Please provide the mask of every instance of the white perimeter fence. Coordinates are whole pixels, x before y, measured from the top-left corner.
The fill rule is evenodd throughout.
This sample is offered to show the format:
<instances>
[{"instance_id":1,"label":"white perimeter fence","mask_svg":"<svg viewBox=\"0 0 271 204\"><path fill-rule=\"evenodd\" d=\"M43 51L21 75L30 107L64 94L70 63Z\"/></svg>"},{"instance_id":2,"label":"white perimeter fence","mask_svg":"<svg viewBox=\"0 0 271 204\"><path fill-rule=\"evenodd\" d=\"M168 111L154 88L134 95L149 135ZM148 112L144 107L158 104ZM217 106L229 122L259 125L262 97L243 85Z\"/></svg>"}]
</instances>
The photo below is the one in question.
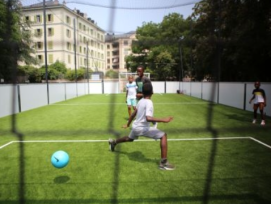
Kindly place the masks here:
<instances>
[{"instance_id":1,"label":"white perimeter fence","mask_svg":"<svg viewBox=\"0 0 271 204\"><path fill-rule=\"evenodd\" d=\"M100 82L78 83L59 83L39 84L23 84L11 85L13 84L6 85L4 84L0 85L0 117L6 116L36 108L88 94L117 94L122 93L119 82L98 81ZM242 82L175 82L169 81L161 82L152 81L154 93L177 93L177 89L184 94L187 95L204 100L237 108L249 111L252 111L252 104L249 104L249 101L252 96L252 92L254 88L254 83L250 82L246 83ZM261 83L261 87L265 90L267 98L267 104L265 111L267 116L271 116L271 83Z\"/></svg>"}]
</instances>

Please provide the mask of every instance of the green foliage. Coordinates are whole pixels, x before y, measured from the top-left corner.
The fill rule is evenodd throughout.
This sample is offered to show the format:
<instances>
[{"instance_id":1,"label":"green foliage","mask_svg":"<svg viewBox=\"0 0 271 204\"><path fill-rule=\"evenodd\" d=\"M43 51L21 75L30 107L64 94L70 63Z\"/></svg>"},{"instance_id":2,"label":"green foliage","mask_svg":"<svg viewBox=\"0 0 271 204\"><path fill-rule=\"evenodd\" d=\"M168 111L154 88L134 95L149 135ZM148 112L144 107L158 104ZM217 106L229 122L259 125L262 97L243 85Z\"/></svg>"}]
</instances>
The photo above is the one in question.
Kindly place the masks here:
<instances>
[{"instance_id":1,"label":"green foliage","mask_svg":"<svg viewBox=\"0 0 271 204\"><path fill-rule=\"evenodd\" d=\"M182 15L176 13L172 13L164 17L163 21L159 24L151 23L144 23L143 26L138 28L136 32L138 41L134 42L132 47L135 54L133 54L126 58L129 66L128 66L131 71L135 71L137 66L140 64L142 64L150 70L151 76L154 80L166 80L166 78L176 78L176 76L179 76L179 72L180 54L179 56L180 37L189 35L189 31L190 21L183 19ZM188 64L184 67L188 72L190 68ZM184 57L189 57L185 52Z\"/></svg>"},{"instance_id":2,"label":"green foliage","mask_svg":"<svg viewBox=\"0 0 271 204\"><path fill-rule=\"evenodd\" d=\"M76 79L79 80L86 79L87 77L87 70L84 68L80 68L76 70L74 69L68 69L66 73L65 78L71 81L75 81ZM90 69L89 74L91 74L92 70L91 71Z\"/></svg>"},{"instance_id":3,"label":"green foliage","mask_svg":"<svg viewBox=\"0 0 271 204\"><path fill-rule=\"evenodd\" d=\"M37 83L41 82L42 77L40 69L34 67L29 65L24 65L26 66L20 66L18 67L18 71L17 75L20 76L26 77L25 78L26 82L27 80L31 83Z\"/></svg>"},{"instance_id":4,"label":"green foliage","mask_svg":"<svg viewBox=\"0 0 271 204\"><path fill-rule=\"evenodd\" d=\"M61 62L57 61L56 62L48 66L47 72L48 74L47 76L49 81L50 80L64 79L65 76L67 72L67 69L65 64ZM43 66L39 69L39 73L41 77L41 79L46 80L46 70L45 66Z\"/></svg>"},{"instance_id":5,"label":"green foliage","mask_svg":"<svg viewBox=\"0 0 271 204\"><path fill-rule=\"evenodd\" d=\"M115 79L118 78L118 74L120 74L116 71L112 70L108 70L105 75L107 78Z\"/></svg>"},{"instance_id":6,"label":"green foliage","mask_svg":"<svg viewBox=\"0 0 271 204\"><path fill-rule=\"evenodd\" d=\"M13 77L14 70L16 69L18 61L23 61L27 64L33 64L37 61L31 56L31 53L34 53L34 50L30 48L31 40L31 36L28 30L29 26L21 17L21 12L20 1L16 0L11 0L5 1L1 0L0 5L0 56L0 76L4 78L5 82L11 82Z\"/></svg>"},{"instance_id":7,"label":"green foliage","mask_svg":"<svg viewBox=\"0 0 271 204\"><path fill-rule=\"evenodd\" d=\"M68 71L67 70L65 63L59 62L57 59L57 61L49 66L50 68L54 69L59 72L63 74L64 74Z\"/></svg>"},{"instance_id":8,"label":"green foliage","mask_svg":"<svg viewBox=\"0 0 271 204\"><path fill-rule=\"evenodd\" d=\"M214 76L222 81L252 81L256 80L267 81L271 80L270 75L267 75L268 69L266 64L270 64L271 43L270 32L270 15L271 1L266 0L260 1L217 1L207 0L196 3L195 10L193 16L197 18L195 26L193 29L193 36L197 43L195 44L194 51L196 56L195 61L197 67L200 67L202 73Z\"/></svg>"}]
</instances>

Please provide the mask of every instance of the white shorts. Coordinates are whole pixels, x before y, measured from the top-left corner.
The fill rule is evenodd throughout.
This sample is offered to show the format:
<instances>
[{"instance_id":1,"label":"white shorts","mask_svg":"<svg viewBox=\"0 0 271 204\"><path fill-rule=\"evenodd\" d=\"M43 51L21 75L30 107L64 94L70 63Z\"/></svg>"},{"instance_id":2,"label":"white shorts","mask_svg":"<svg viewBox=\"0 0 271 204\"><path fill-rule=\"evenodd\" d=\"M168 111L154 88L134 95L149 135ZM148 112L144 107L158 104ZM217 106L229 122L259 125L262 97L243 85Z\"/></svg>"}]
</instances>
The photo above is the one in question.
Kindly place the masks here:
<instances>
[{"instance_id":1,"label":"white shorts","mask_svg":"<svg viewBox=\"0 0 271 204\"><path fill-rule=\"evenodd\" d=\"M142 136L154 139L158 139L162 138L165 134L166 133L156 128L152 127L135 127L137 128L132 128L132 129L129 135L129 138L135 140L136 138L137 140L139 136Z\"/></svg>"}]
</instances>

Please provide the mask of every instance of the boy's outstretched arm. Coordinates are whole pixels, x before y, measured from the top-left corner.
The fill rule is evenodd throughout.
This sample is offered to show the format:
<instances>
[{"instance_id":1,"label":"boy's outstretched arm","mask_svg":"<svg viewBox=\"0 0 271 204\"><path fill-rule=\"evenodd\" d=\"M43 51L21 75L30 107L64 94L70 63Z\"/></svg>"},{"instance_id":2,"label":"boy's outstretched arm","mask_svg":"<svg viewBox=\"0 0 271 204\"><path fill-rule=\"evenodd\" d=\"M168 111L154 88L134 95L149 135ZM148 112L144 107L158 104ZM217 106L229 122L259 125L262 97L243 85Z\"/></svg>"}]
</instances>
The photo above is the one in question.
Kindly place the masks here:
<instances>
[{"instance_id":1,"label":"boy's outstretched arm","mask_svg":"<svg viewBox=\"0 0 271 204\"><path fill-rule=\"evenodd\" d=\"M155 118L150 116L146 116L147 121L150 122L160 122L167 123L173 120L173 118L174 117L170 116L163 118Z\"/></svg>"},{"instance_id":2,"label":"boy's outstretched arm","mask_svg":"<svg viewBox=\"0 0 271 204\"><path fill-rule=\"evenodd\" d=\"M122 128L126 128L130 126L131 123L135 117L137 113L137 109L136 108L129 118L128 122L126 123L128 124L123 125Z\"/></svg>"}]
</instances>

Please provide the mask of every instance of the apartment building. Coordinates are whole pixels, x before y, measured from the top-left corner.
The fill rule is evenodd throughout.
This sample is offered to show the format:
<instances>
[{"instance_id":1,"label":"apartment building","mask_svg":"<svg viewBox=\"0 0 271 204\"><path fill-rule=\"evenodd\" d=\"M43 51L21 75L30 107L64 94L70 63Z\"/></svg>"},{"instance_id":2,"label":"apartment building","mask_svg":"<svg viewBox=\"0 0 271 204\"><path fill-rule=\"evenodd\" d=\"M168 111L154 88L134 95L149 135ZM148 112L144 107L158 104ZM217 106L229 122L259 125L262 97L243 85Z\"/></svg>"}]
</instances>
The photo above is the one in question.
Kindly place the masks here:
<instances>
[{"instance_id":1,"label":"apartment building","mask_svg":"<svg viewBox=\"0 0 271 204\"><path fill-rule=\"evenodd\" d=\"M106 59L107 69L112 69L117 70L120 72L127 72L127 68L125 60L125 57L131 54L132 54L132 43L136 38L136 32L133 31L131 32L119 35L111 34L107 34L105 39L106 45Z\"/></svg>"},{"instance_id":2,"label":"apartment building","mask_svg":"<svg viewBox=\"0 0 271 204\"><path fill-rule=\"evenodd\" d=\"M61 4L56 0L51 1L46 1L46 16L44 20L44 14L43 3L34 4L32 5L23 7L23 17L25 20L30 22L31 26L30 30L33 35L33 45L36 51L35 56L40 62L39 66L44 65L45 63L45 42L47 46L47 64L49 65L57 61L64 62L67 68L73 69L82 67L91 69L94 71L100 71L105 72L106 68L106 60L105 31L100 28L92 19L87 17L87 14L82 13L77 9L72 10L65 5L65 3ZM44 30L44 22L46 22L46 30ZM46 33L46 38L43 37Z\"/></svg>"}]
</instances>

